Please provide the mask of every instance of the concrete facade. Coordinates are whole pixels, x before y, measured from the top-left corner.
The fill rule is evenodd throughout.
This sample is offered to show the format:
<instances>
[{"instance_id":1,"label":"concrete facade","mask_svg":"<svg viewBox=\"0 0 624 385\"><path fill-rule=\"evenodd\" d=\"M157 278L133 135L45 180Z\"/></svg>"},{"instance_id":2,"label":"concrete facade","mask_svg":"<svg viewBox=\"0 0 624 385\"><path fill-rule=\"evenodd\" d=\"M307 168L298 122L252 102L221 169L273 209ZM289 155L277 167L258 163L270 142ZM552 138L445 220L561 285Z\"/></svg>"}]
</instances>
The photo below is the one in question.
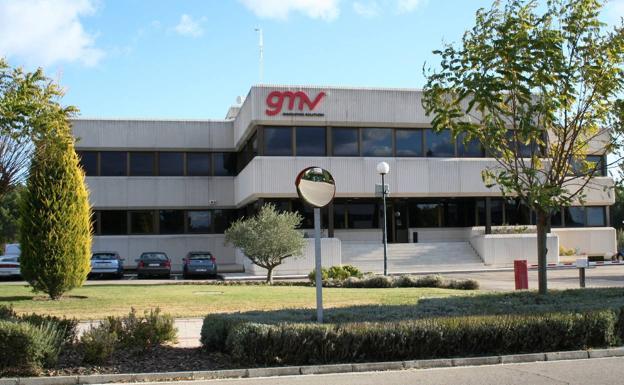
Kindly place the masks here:
<instances>
[{"instance_id":1,"label":"concrete facade","mask_svg":"<svg viewBox=\"0 0 624 385\"><path fill-rule=\"evenodd\" d=\"M76 119L72 122L77 148L81 153L126 152L154 153L169 152L203 153L226 152L236 155L238 170L227 176L210 175L192 176L186 172L173 176L156 175L132 176L130 172L120 176L87 175L91 203L95 211L134 210L151 210L157 215L160 210L184 210L184 220L188 221L188 210L226 210L239 216L246 214L245 208L264 200L297 198L294 180L300 169L314 165L330 170L336 181L336 199L375 201L375 184L380 182L374 166L381 161L389 162L391 172L386 177L392 199L470 199L501 198L498 188L486 188L481 179L481 171L496 166L495 159L483 157L427 157L422 155L412 157L386 156L335 156L330 152L334 145L330 137L333 128L355 127L360 128L427 129L431 124L421 105L422 94L419 90L359 88L284 86L263 85L252 87L242 105L231 109L224 120ZM223 233L189 234L186 223L180 234L161 234L157 223L152 234L134 234L129 230L133 222L128 218L128 234L106 235L100 232L94 237L93 250L116 250L130 263L143 251L163 250L173 257L174 270L181 268L181 259L188 251L209 250L218 256L219 264L230 269L258 273L257 269L248 265L245 258L223 243ZM613 180L605 175L592 179L593 188L587 188L583 206L605 207L604 226L554 229L559 243L592 255L615 253L615 232L608 224L608 206L614 203ZM451 227L445 225L440 211L439 225L425 227L401 224L408 236L401 242L412 242L417 232L419 242L471 242L484 261L491 261L489 250L496 250L496 261L503 249L514 250L516 243L526 245L531 243L530 237L485 236L481 242L477 223ZM325 127L327 148L324 156L264 155L265 127L310 127ZM368 228L335 228L327 234L327 224L323 225L325 235L334 236L323 241L323 254L340 263L340 241L381 243L381 224L375 219ZM300 260L281 267L285 274L310 268L308 261ZM599 155L603 144L600 137L590 142L590 152ZM97 155L97 170L102 167L101 155ZM252 151L253 155L243 160L245 151ZM363 133L359 131L359 145L361 150ZM186 171L189 161L185 154L184 166ZM393 132L392 146L396 146L397 140ZM292 137L292 147L296 148L296 138Z\"/></svg>"}]
</instances>

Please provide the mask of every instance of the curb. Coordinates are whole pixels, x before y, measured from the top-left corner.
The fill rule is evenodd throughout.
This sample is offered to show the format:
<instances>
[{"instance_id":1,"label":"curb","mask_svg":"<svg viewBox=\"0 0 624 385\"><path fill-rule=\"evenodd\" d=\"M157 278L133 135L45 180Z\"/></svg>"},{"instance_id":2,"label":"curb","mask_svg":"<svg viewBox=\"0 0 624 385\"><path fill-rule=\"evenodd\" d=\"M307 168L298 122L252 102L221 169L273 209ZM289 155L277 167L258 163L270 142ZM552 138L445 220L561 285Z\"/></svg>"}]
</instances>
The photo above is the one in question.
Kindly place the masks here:
<instances>
[{"instance_id":1,"label":"curb","mask_svg":"<svg viewBox=\"0 0 624 385\"><path fill-rule=\"evenodd\" d=\"M345 373L415 369L423 369L506 364L598 358L619 357L624 356L624 347L602 349L570 351L477 357L402 361L363 363L275 367L224 370L126 374L81 375L73 376L43 377L0 378L0 385L67 385L100 384L126 382L153 382L247 378L284 376Z\"/></svg>"}]
</instances>

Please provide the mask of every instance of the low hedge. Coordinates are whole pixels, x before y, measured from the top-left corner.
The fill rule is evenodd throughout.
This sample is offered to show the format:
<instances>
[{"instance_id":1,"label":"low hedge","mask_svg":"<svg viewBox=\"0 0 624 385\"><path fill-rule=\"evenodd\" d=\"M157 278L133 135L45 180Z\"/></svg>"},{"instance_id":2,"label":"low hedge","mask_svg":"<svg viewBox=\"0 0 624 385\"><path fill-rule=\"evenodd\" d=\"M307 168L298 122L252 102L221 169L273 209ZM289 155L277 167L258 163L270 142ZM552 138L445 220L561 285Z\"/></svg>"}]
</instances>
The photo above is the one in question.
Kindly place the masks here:
<instances>
[{"instance_id":1,"label":"low hedge","mask_svg":"<svg viewBox=\"0 0 624 385\"><path fill-rule=\"evenodd\" d=\"M18 315L10 305L0 305L0 320L20 322L25 322L35 326L42 326L50 324L54 324L62 333L63 341L69 343L75 341L77 334L78 320L74 318L63 318L54 316L37 314L35 313Z\"/></svg>"},{"instance_id":2,"label":"low hedge","mask_svg":"<svg viewBox=\"0 0 624 385\"><path fill-rule=\"evenodd\" d=\"M429 275L425 276L411 275L403 275L398 277L369 275L360 278L354 277L350 277L336 285L347 288L385 288L398 287L402 288L413 287L439 288L465 290L475 290L479 289L479 285L478 281L471 279L448 279L438 275Z\"/></svg>"},{"instance_id":3,"label":"low hedge","mask_svg":"<svg viewBox=\"0 0 624 385\"><path fill-rule=\"evenodd\" d=\"M292 323L266 324L240 321L231 316L208 316L204 322L201 341L205 349L225 352L241 363L256 365L299 365L337 363L344 362L426 359L448 357L511 354L592 348L616 345L621 341L624 319L620 311L602 310L580 313L557 313L537 315L476 316L426 319L386 323L357 323L335 324Z\"/></svg>"},{"instance_id":4,"label":"low hedge","mask_svg":"<svg viewBox=\"0 0 624 385\"><path fill-rule=\"evenodd\" d=\"M51 366L56 363L64 338L64 330L60 329L59 326L51 322L46 324L36 325L25 322L18 322L14 321L0 320L0 373L4 374L23 375L30 375L37 374L42 368Z\"/></svg>"}]
</instances>

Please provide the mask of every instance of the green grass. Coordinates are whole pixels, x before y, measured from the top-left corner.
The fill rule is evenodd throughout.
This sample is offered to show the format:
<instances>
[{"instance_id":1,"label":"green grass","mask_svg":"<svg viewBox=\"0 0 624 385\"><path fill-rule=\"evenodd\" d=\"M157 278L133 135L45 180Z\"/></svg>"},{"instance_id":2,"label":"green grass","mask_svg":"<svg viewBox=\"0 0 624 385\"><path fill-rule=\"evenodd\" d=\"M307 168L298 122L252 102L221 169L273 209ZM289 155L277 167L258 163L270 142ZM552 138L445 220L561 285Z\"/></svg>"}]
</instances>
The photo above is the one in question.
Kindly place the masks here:
<instances>
[{"instance_id":1,"label":"green grass","mask_svg":"<svg viewBox=\"0 0 624 385\"><path fill-rule=\"evenodd\" d=\"M59 301L51 301L41 294L33 294L30 288L17 285L0 285L0 304L12 305L18 313L31 312L84 319L100 319L108 315L125 315L133 307L140 311L158 306L165 312L177 317L200 317L210 313L233 312L244 312L257 310L270 311L287 308L315 308L315 291L314 287L288 286L228 286L206 285L89 285L72 291ZM416 289L412 288L396 289L350 289L324 288L324 303L326 307L344 307L362 305L416 305L422 298L443 297L467 294L462 291L443 289Z\"/></svg>"},{"instance_id":2,"label":"green grass","mask_svg":"<svg viewBox=\"0 0 624 385\"><path fill-rule=\"evenodd\" d=\"M86 319L100 319L108 315L125 315L133 307L140 311L158 306L165 312L177 317L201 317L211 313L225 313L240 312L245 317L259 320L310 321L314 315L315 291L314 287L290 286L189 285L90 285L73 291L60 301L50 301L42 294L33 294L28 287L16 285L0 285L0 305L12 305L18 313L37 313ZM596 309L617 308L624 306L624 288L619 288L551 291L549 295L541 297L535 292L503 292L499 293L426 288L353 289L339 288L325 288L323 292L327 320L331 322L372 321L393 321L443 316L507 314L531 314L562 311L573 312Z\"/></svg>"}]
</instances>

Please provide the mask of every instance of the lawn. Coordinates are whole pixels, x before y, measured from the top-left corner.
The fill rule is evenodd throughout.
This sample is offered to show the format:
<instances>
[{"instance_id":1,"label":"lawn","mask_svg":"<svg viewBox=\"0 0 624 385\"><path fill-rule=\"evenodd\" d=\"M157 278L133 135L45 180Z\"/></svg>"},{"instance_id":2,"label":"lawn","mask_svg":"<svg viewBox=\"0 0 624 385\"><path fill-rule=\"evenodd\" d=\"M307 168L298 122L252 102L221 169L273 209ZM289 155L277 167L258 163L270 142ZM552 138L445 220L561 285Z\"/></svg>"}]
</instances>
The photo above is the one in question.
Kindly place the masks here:
<instances>
[{"instance_id":1,"label":"lawn","mask_svg":"<svg viewBox=\"0 0 624 385\"><path fill-rule=\"evenodd\" d=\"M70 291L61 301L51 301L41 294L33 294L29 287L17 285L0 285L0 304L12 305L18 313L31 312L84 319L100 319L108 315L118 315L127 314L132 306L138 310L159 306L165 312L177 317L200 317L209 313L232 312L244 312L258 310L272 311L287 308L315 308L315 291L314 287L288 286L233 286L199 285L91 285ZM471 292L443 289L417 288L367 289L350 289L324 288L324 306L337 308L366 305L414 305L424 298L431 298L470 294Z\"/></svg>"}]
</instances>

